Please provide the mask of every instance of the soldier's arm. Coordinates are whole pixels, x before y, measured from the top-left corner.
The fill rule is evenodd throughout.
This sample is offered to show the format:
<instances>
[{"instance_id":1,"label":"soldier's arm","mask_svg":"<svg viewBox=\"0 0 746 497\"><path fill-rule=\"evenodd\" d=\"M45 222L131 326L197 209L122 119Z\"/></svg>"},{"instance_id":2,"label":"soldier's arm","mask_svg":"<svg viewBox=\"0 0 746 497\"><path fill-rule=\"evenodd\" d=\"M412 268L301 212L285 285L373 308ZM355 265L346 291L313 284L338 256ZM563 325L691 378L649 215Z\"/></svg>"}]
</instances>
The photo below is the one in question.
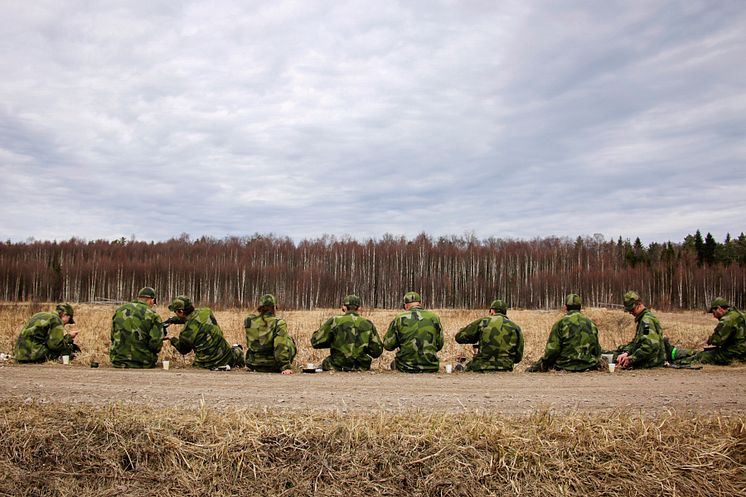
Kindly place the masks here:
<instances>
[{"instance_id":1,"label":"soldier's arm","mask_svg":"<svg viewBox=\"0 0 746 497\"><path fill-rule=\"evenodd\" d=\"M152 319L150 321L150 327L148 331L148 339L147 343L148 349L157 354L162 349L164 334L163 324L160 317L157 313L153 313Z\"/></svg>"},{"instance_id":2,"label":"soldier's arm","mask_svg":"<svg viewBox=\"0 0 746 497\"><path fill-rule=\"evenodd\" d=\"M279 333L275 336L273 344L274 344L274 359L280 366L281 371L291 370L292 366L292 362L296 354L297 350L293 339L288 335L286 327L283 335Z\"/></svg>"},{"instance_id":3,"label":"soldier's arm","mask_svg":"<svg viewBox=\"0 0 746 497\"><path fill-rule=\"evenodd\" d=\"M547 368L551 368L554 364L561 351L561 344L560 335L561 321L557 321L552 328L546 345L544 354L540 360Z\"/></svg>"},{"instance_id":4,"label":"soldier's arm","mask_svg":"<svg viewBox=\"0 0 746 497\"><path fill-rule=\"evenodd\" d=\"M64 327L61 323L51 327L47 341L47 348L51 351L56 352L65 349L66 343L66 337ZM72 336L68 339L72 342Z\"/></svg>"},{"instance_id":5,"label":"soldier's arm","mask_svg":"<svg viewBox=\"0 0 746 497\"><path fill-rule=\"evenodd\" d=\"M311 339L311 344L312 348L316 349L329 348L331 343L331 331L334 318L330 318L322 324L320 328L313 333Z\"/></svg>"},{"instance_id":6,"label":"soldier's arm","mask_svg":"<svg viewBox=\"0 0 746 497\"><path fill-rule=\"evenodd\" d=\"M455 337L455 341L460 344L470 344L477 343L479 339L479 325L482 321L482 317L470 323L464 327L457 333Z\"/></svg>"},{"instance_id":7,"label":"soldier's arm","mask_svg":"<svg viewBox=\"0 0 746 497\"><path fill-rule=\"evenodd\" d=\"M641 333L639 333L633 346L628 353L630 364L634 367L635 363L643 362L650 358L658 355L659 348L663 347L662 338L662 330L653 322L645 320L640 322Z\"/></svg>"},{"instance_id":8,"label":"soldier's arm","mask_svg":"<svg viewBox=\"0 0 746 497\"><path fill-rule=\"evenodd\" d=\"M383 344L381 340L378 332L374 324L371 322L372 328L370 332L370 338L369 342L367 346L367 353L370 357L375 358L380 357L383 351Z\"/></svg>"},{"instance_id":9,"label":"soldier's arm","mask_svg":"<svg viewBox=\"0 0 746 497\"><path fill-rule=\"evenodd\" d=\"M183 355L187 354L193 350L194 346L193 342L195 330L191 330L188 326L180 333L179 337L172 337L170 341L171 345L179 352Z\"/></svg>"},{"instance_id":10,"label":"soldier's arm","mask_svg":"<svg viewBox=\"0 0 746 497\"><path fill-rule=\"evenodd\" d=\"M516 364L522 361L524 350L524 338L520 327L516 326L515 330L517 342L513 358L513 362Z\"/></svg>"},{"instance_id":11,"label":"soldier's arm","mask_svg":"<svg viewBox=\"0 0 746 497\"><path fill-rule=\"evenodd\" d=\"M443 348L444 342L444 333L442 325L439 318L436 318L434 325L436 330L436 334L435 339L436 350L439 351Z\"/></svg>"},{"instance_id":12,"label":"soldier's arm","mask_svg":"<svg viewBox=\"0 0 746 497\"><path fill-rule=\"evenodd\" d=\"M396 349L399 345L397 326L398 318L395 318L390 324L386 333L383 339L383 346L385 350L392 351Z\"/></svg>"},{"instance_id":13,"label":"soldier's arm","mask_svg":"<svg viewBox=\"0 0 746 497\"><path fill-rule=\"evenodd\" d=\"M717 346L722 346L728 341L734 329L734 327L729 319L725 319L720 320L713 333L708 339L707 342L708 345Z\"/></svg>"}]
</instances>

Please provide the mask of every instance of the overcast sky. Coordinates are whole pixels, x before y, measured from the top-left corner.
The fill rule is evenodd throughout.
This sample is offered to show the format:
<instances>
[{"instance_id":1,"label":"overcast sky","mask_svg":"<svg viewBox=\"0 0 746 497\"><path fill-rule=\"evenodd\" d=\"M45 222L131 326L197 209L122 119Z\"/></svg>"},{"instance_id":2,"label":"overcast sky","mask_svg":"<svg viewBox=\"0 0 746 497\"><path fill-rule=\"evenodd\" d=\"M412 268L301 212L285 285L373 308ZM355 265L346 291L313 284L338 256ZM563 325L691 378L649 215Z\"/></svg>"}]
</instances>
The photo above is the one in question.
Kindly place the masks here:
<instances>
[{"instance_id":1,"label":"overcast sky","mask_svg":"<svg viewBox=\"0 0 746 497\"><path fill-rule=\"evenodd\" d=\"M6 1L0 5L0 240L85 238L159 240L181 235L222 237L272 233L297 240L330 234L364 239L390 233L515 238L604 234L608 238L641 236L644 242L678 240L698 229L721 238L746 230L746 3L742 0L608 1L312 1Z\"/></svg>"}]
</instances>

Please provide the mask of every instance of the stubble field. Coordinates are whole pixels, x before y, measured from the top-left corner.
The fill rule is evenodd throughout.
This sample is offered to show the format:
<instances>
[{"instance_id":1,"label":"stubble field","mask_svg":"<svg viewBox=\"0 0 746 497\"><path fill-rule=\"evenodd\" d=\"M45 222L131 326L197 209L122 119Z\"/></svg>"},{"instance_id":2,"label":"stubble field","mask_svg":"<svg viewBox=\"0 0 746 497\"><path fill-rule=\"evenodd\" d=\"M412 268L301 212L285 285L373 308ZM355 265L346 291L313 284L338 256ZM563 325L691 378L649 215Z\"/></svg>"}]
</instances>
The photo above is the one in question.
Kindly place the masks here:
<instances>
[{"instance_id":1,"label":"stubble field","mask_svg":"<svg viewBox=\"0 0 746 497\"><path fill-rule=\"evenodd\" d=\"M746 495L745 366L706 367L699 371L660 369L654 371L527 374L524 369L541 356L549 329L561 312L513 310L508 313L524 330L526 345L524 360L513 373L406 375L387 370L394 353L384 352L370 373L266 375L243 371L213 372L192 370L190 356L183 358L167 345L160 357L171 361L171 370L125 371L110 368L107 351L112 306L79 305L75 307L82 353L71 365L18 366L5 361L0 368L0 475L0 495L622 495ZM701 312L657 313L673 343L701 348L716 322ZM336 310L280 311L299 347L296 366L322 360L328 351L310 349L310 334ZM589 309L586 313L599 325L602 348L612 348L629 340L634 333L633 318L619 310ZM461 326L484 315L484 311L438 310L446 330L446 344L440 355L443 364L471 354L471 347L456 344L453 337ZM17 333L30 315L49 306L31 305L0 305L0 352L10 352ZM250 310L216 310L216 316L229 342L245 343L241 322ZM395 310L364 311L383 335ZM100 362L100 369L89 368L92 361Z\"/></svg>"}]
</instances>

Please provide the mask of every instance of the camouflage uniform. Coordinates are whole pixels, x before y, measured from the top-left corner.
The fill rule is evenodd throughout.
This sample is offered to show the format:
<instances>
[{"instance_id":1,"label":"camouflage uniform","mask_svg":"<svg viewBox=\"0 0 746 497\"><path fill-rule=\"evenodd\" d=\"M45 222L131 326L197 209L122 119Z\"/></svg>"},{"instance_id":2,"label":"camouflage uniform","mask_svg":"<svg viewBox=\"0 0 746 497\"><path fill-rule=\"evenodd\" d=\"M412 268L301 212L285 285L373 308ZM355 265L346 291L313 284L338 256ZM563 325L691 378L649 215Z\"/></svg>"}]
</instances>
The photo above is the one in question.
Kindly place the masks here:
<instances>
[{"instance_id":1,"label":"camouflage uniform","mask_svg":"<svg viewBox=\"0 0 746 497\"><path fill-rule=\"evenodd\" d=\"M14 359L20 363L39 363L49 360L55 360L64 355L72 356L76 348L72 337L65 333L64 324L58 312L63 311L72 317L68 324L73 324L72 315L72 307L68 304L61 304L57 306L57 312L41 312L33 315L21 331L16 343L14 351Z\"/></svg>"},{"instance_id":2,"label":"camouflage uniform","mask_svg":"<svg viewBox=\"0 0 746 497\"><path fill-rule=\"evenodd\" d=\"M396 316L390 324L383 340L383 347L390 352L399 347L395 357L396 370L413 373L424 372L437 372L439 368L439 360L436 353L443 348L444 337L440 318L434 313L423 309L419 306L414 306ZM405 295L404 303L421 302L420 296L414 292L410 292Z\"/></svg>"},{"instance_id":3,"label":"camouflage uniform","mask_svg":"<svg viewBox=\"0 0 746 497\"><path fill-rule=\"evenodd\" d=\"M664 366L666 359L666 353L663 340L664 336L659 320L646 307L642 312L635 317L636 327L636 333L633 341L628 344L621 346L614 351L614 361L616 361L618 356L626 352L630 361L630 367L635 369L659 367Z\"/></svg>"},{"instance_id":4,"label":"camouflage uniform","mask_svg":"<svg viewBox=\"0 0 746 497\"><path fill-rule=\"evenodd\" d=\"M209 308L195 309L190 304L180 309L190 308L193 310L186 317L184 321L184 327L179 336L171 338L171 343L183 356L193 351L195 355L193 366L208 369L212 369L224 366L237 367L244 367L244 362L242 353L239 347L231 347L224 337L223 333L212 312ZM178 297L168 308L175 311L174 305L178 300L185 300Z\"/></svg>"},{"instance_id":5,"label":"camouflage uniform","mask_svg":"<svg viewBox=\"0 0 746 497\"><path fill-rule=\"evenodd\" d=\"M732 307L723 298L716 298L709 309L711 313L715 307L727 308L727 312L721 317L712 335L708 338L707 344L714 347L698 352L691 350L675 348L673 360L677 363L683 364L698 363L724 365L728 365L735 361L746 362L746 319L743 313Z\"/></svg>"},{"instance_id":6,"label":"camouflage uniform","mask_svg":"<svg viewBox=\"0 0 746 497\"><path fill-rule=\"evenodd\" d=\"M514 365L522 360L524 348L524 340L521 328L506 316L507 306L499 299L492 302L491 309L495 310L496 314L476 320L460 330L455 337L456 342L460 344L478 344L478 349L472 361L466 365L466 371L512 371Z\"/></svg>"},{"instance_id":7,"label":"camouflage uniform","mask_svg":"<svg viewBox=\"0 0 746 497\"><path fill-rule=\"evenodd\" d=\"M601 349L598 338L598 330L594 322L578 310L569 310L566 315L556 322L552 328L546 345L544 354L539 361L539 370L544 371L555 369L577 372L590 370L598 367L601 353Z\"/></svg>"},{"instance_id":8,"label":"camouflage uniform","mask_svg":"<svg viewBox=\"0 0 746 497\"><path fill-rule=\"evenodd\" d=\"M338 315L328 319L311 337L311 344L314 349L331 348L331 354L322 362L322 369L326 370L349 371L366 371L370 369L372 358L377 358L382 354L383 346L377 330L373 322L362 316L355 310L348 310L342 315ZM348 305L351 301L360 302L356 296L347 296L343 304ZM359 302L354 306L359 307Z\"/></svg>"},{"instance_id":9,"label":"camouflage uniform","mask_svg":"<svg viewBox=\"0 0 746 497\"><path fill-rule=\"evenodd\" d=\"M274 372L278 373L292 368L292 363L297 352L295 342L288 334L286 321L275 317L274 312L269 311L259 315L251 314L244 320L244 325L247 343L246 364L250 370L261 372ZM273 309L276 301L271 294L265 294L260 300L260 305L271 305Z\"/></svg>"},{"instance_id":10,"label":"camouflage uniform","mask_svg":"<svg viewBox=\"0 0 746 497\"><path fill-rule=\"evenodd\" d=\"M160 316L147 303L138 300L119 306L112 318L110 357L112 365L119 368L151 368L155 367L159 353L162 347L164 335L163 326ZM150 291L153 299L156 293L150 288L146 287L140 291L140 297L151 297Z\"/></svg>"}]
</instances>

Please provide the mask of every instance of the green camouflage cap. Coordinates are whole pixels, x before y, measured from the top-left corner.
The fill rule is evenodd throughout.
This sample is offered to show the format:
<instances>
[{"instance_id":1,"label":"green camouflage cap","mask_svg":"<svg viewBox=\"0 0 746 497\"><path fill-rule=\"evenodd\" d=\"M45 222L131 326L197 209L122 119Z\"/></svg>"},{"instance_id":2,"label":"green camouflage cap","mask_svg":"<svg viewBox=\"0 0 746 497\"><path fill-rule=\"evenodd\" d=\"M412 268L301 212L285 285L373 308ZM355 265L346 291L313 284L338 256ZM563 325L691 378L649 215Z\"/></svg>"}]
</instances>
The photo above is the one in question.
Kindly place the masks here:
<instances>
[{"instance_id":1,"label":"green camouflage cap","mask_svg":"<svg viewBox=\"0 0 746 497\"><path fill-rule=\"evenodd\" d=\"M565 303L566 306L581 306L582 304L582 300L580 296L577 294L571 293L566 296Z\"/></svg>"},{"instance_id":2,"label":"green camouflage cap","mask_svg":"<svg viewBox=\"0 0 746 497\"><path fill-rule=\"evenodd\" d=\"M421 302L422 300L421 296L418 292L410 291L405 294L403 298L403 303L406 304L414 302Z\"/></svg>"},{"instance_id":3,"label":"green camouflage cap","mask_svg":"<svg viewBox=\"0 0 746 497\"><path fill-rule=\"evenodd\" d=\"M343 300L343 305L358 307L360 307L362 304L361 298L359 296L352 294L345 296Z\"/></svg>"},{"instance_id":4,"label":"green camouflage cap","mask_svg":"<svg viewBox=\"0 0 746 497\"><path fill-rule=\"evenodd\" d=\"M191 301L187 296L183 295L179 295L174 299L168 307L168 309L174 312L178 310L183 310L188 308L193 307Z\"/></svg>"},{"instance_id":5,"label":"green camouflage cap","mask_svg":"<svg viewBox=\"0 0 746 497\"><path fill-rule=\"evenodd\" d=\"M138 293L138 297L144 297L156 299L156 295L155 290L151 287L144 287L140 289Z\"/></svg>"},{"instance_id":6,"label":"green camouflage cap","mask_svg":"<svg viewBox=\"0 0 746 497\"><path fill-rule=\"evenodd\" d=\"M57 313L63 313L67 314L70 318L67 324L75 324L73 317L74 313L73 308L69 303L58 303L55 309Z\"/></svg>"},{"instance_id":7,"label":"green camouflage cap","mask_svg":"<svg viewBox=\"0 0 746 497\"><path fill-rule=\"evenodd\" d=\"M500 299L496 299L491 302L489 309L494 309L494 310L500 313L505 314L507 311L508 307L507 303Z\"/></svg>"},{"instance_id":8,"label":"green camouflage cap","mask_svg":"<svg viewBox=\"0 0 746 497\"><path fill-rule=\"evenodd\" d=\"M276 298L271 294L265 294L260 297L259 302L260 306L275 306L276 304Z\"/></svg>"},{"instance_id":9,"label":"green camouflage cap","mask_svg":"<svg viewBox=\"0 0 746 497\"><path fill-rule=\"evenodd\" d=\"M624 294L623 298L624 306L625 311L631 311L635 307L637 303L641 301L640 297L635 291L629 291Z\"/></svg>"},{"instance_id":10,"label":"green camouflage cap","mask_svg":"<svg viewBox=\"0 0 746 497\"><path fill-rule=\"evenodd\" d=\"M718 297L713 299L708 310L710 313L714 310L719 307L727 308L731 307L727 300L721 297Z\"/></svg>"}]
</instances>

